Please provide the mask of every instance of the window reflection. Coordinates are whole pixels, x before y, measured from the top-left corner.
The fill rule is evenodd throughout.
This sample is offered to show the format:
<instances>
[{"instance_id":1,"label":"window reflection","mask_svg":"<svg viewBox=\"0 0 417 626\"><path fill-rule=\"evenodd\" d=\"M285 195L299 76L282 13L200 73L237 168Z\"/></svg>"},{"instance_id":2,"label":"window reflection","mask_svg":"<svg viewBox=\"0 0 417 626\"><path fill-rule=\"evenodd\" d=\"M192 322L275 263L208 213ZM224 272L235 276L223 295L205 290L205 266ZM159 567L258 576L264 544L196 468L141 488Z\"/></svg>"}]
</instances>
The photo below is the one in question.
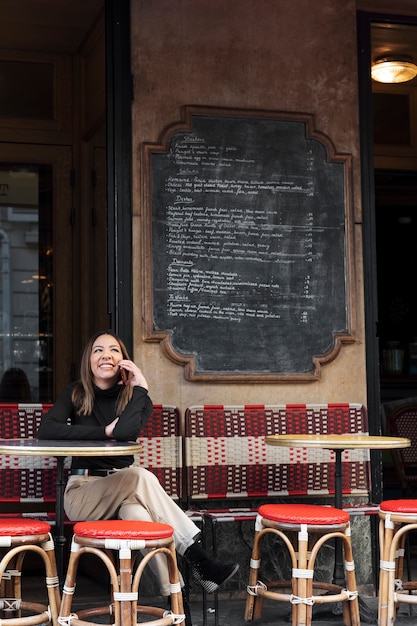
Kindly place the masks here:
<instances>
[{"instance_id":1,"label":"window reflection","mask_svg":"<svg viewBox=\"0 0 417 626\"><path fill-rule=\"evenodd\" d=\"M52 170L51 165L1 163L0 169L0 356L2 367L1 375L10 370L21 370L28 378L31 400L43 402L50 401L52 397L52 233L51 225L52 209ZM18 397L23 393L16 388L16 401L27 401Z\"/></svg>"},{"instance_id":2,"label":"window reflection","mask_svg":"<svg viewBox=\"0 0 417 626\"><path fill-rule=\"evenodd\" d=\"M23 369L16 367L11 367L4 372L0 382L0 402L4 403L17 402L33 402L32 393L28 377L27 376Z\"/></svg>"}]
</instances>

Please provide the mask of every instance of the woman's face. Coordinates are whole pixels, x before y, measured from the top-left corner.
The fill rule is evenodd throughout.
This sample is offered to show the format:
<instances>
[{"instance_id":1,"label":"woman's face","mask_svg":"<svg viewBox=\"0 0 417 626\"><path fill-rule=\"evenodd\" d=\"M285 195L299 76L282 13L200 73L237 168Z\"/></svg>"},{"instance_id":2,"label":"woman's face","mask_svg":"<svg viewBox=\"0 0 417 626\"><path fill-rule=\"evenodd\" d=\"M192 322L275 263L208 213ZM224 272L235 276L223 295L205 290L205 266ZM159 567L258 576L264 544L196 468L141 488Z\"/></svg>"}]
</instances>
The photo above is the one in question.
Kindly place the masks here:
<instances>
[{"instance_id":1,"label":"woman's face","mask_svg":"<svg viewBox=\"0 0 417 626\"><path fill-rule=\"evenodd\" d=\"M90 359L90 365L93 376L93 380L96 386L103 389L109 388L117 383L120 379L120 369L118 364L123 358L122 350L117 340L112 335L103 334L98 337L93 344Z\"/></svg>"}]
</instances>

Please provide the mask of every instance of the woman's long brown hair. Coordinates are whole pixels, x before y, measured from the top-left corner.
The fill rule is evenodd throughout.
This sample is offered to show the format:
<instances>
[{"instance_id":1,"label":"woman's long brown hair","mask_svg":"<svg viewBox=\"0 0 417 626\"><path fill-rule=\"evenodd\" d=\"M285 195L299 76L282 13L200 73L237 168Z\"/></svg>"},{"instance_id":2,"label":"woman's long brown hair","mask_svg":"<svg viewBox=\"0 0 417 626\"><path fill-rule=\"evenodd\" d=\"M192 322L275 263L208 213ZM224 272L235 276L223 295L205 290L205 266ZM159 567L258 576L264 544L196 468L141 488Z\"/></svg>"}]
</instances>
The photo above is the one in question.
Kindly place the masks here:
<instances>
[{"instance_id":1,"label":"woman's long brown hair","mask_svg":"<svg viewBox=\"0 0 417 626\"><path fill-rule=\"evenodd\" d=\"M105 335L110 335L116 340L120 347L122 354L122 358L130 360L129 354L123 341L114 333L110 330L97 332L93 335L85 346L81 360L80 369L80 379L75 386L72 393L72 401L81 414L87 415L91 413L93 408L95 396L93 382L93 375L91 370L90 359L93 346L98 337ZM133 388L129 385L121 385L116 408L116 413L115 417L121 413L131 398L133 393Z\"/></svg>"}]
</instances>

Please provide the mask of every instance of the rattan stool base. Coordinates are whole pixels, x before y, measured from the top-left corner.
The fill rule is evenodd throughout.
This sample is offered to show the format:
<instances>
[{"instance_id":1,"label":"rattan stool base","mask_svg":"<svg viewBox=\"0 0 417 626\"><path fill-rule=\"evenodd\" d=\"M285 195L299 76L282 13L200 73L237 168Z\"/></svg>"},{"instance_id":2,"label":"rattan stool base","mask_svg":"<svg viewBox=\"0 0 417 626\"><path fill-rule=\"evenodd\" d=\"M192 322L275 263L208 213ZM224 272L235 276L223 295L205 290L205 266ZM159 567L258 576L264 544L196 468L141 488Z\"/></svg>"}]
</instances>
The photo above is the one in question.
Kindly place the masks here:
<instances>
[{"instance_id":1,"label":"rattan stool base","mask_svg":"<svg viewBox=\"0 0 417 626\"><path fill-rule=\"evenodd\" d=\"M381 503L379 515L380 519L379 526L380 552L380 571L378 605L378 626L385 626L394 624L399 603L417 604L417 596L409 592L417 590L417 581L403 581L404 560L408 533L417 530L417 499L388 500Z\"/></svg>"},{"instance_id":2,"label":"rattan stool base","mask_svg":"<svg viewBox=\"0 0 417 626\"><path fill-rule=\"evenodd\" d=\"M0 520L0 622L4 625L9 623L15 626L32 626L38 624L51 624L57 626L60 601L59 582L56 565L54 544L50 532L51 526L46 522L29 519L10 518ZM29 553L38 555L43 562L45 574L45 586L47 591L48 605L38 602L34 602L22 597L22 580L24 559Z\"/></svg>"},{"instance_id":3,"label":"rattan stool base","mask_svg":"<svg viewBox=\"0 0 417 626\"><path fill-rule=\"evenodd\" d=\"M149 625L166 626L183 622L185 618L172 527L161 523L124 520L107 520L109 521L81 522L75 524L65 584L63 589L61 607L58 620L61 626L91 626L90 618L103 615L111 615L114 626L137 626L137 615L150 616L148 620L140 620L141 626ZM108 606L87 608L73 613L72 601L75 590L78 564L81 556L87 554L95 555L102 563L109 573L111 588ZM139 604L139 586L144 571L150 560L161 553L166 556L170 585L171 611L157 607ZM136 568L135 563L138 551L147 551Z\"/></svg>"},{"instance_id":4,"label":"rattan stool base","mask_svg":"<svg viewBox=\"0 0 417 626\"><path fill-rule=\"evenodd\" d=\"M272 504L259 507L258 517L256 522L245 614L245 621L257 620L262 616L263 600L267 599L287 603L291 606L293 626L311 626L313 606L317 604L341 603L344 623L349 626L360 626L359 606L351 543L349 514L336 508L317 505L300 505ZM269 581L265 583L259 580L261 544L266 535L280 538L279 546L284 544L290 556L292 568L292 579ZM346 585L313 580L316 560L319 551L325 543L335 538L342 543L344 558L344 572L346 579Z\"/></svg>"}]
</instances>

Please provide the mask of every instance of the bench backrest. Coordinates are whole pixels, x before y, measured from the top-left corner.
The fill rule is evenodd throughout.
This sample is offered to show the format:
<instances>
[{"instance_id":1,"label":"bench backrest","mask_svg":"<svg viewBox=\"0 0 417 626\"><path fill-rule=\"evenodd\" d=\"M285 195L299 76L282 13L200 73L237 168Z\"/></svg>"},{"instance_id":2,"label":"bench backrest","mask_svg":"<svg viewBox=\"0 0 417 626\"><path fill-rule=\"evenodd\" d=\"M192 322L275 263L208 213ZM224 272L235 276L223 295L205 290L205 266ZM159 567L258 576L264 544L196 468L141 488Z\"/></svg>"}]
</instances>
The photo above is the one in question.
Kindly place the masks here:
<instances>
[{"instance_id":1,"label":"bench backrest","mask_svg":"<svg viewBox=\"0 0 417 626\"><path fill-rule=\"evenodd\" d=\"M176 407L156 404L139 438L142 445L142 450L135 461L155 473L166 491L175 499L180 499L182 492L182 445L180 416ZM54 504L56 499L56 457L41 457L0 455L0 511L5 510L11 511L29 510L37 503L43 509L46 503ZM52 405L31 403L32 404L0 404L0 438L36 438L38 429L42 416ZM65 462L65 480L71 461L69 457Z\"/></svg>"},{"instance_id":2,"label":"bench backrest","mask_svg":"<svg viewBox=\"0 0 417 626\"><path fill-rule=\"evenodd\" d=\"M187 409L185 416L185 457L183 465L181 421L177 407L155 404L153 412L139 438L143 448L135 461L155 473L168 494L175 499L183 501L183 467L186 471L187 495L189 499L260 498L271 496L333 495L334 491L334 453L328 450L283 448L266 446L264 437L269 434L290 433L368 433L367 415L365 407L359 404L337 404L234 406L194 406ZM11 504L55 503L56 495L56 459L52 457L40 457L0 455L0 503L12 510ZM0 404L0 438L35 437L42 416L51 404ZM345 450L343 460L343 494L368 495L370 488L369 451ZM71 459L67 459L65 465L67 469Z\"/></svg>"},{"instance_id":3,"label":"bench backrest","mask_svg":"<svg viewBox=\"0 0 417 626\"><path fill-rule=\"evenodd\" d=\"M167 493L175 500L181 500L182 496L183 465L181 424L179 410L174 406L156 404L138 439L142 446L141 452L136 455L136 463L147 468L154 473Z\"/></svg>"},{"instance_id":4,"label":"bench backrest","mask_svg":"<svg viewBox=\"0 0 417 626\"><path fill-rule=\"evenodd\" d=\"M321 434L368 433L367 411L362 404L347 403L343 404L301 404L244 406L204 405L188 407L185 416L185 463L189 500L236 498L257 498L291 496L326 496L334 494L334 455L332 451L315 448L303 449L277 447L265 445L265 434ZM370 473L369 450L345 450L343 458L343 494L367 496L370 490Z\"/></svg>"},{"instance_id":5,"label":"bench backrest","mask_svg":"<svg viewBox=\"0 0 417 626\"><path fill-rule=\"evenodd\" d=\"M0 475L1 487L0 502L8 504L17 503L23 504L56 502L56 457L40 457L5 455L0 455ZM52 405L39 403L21 404L0 404L0 438L6 439L13 438L36 438L38 429L42 416Z\"/></svg>"}]
</instances>

